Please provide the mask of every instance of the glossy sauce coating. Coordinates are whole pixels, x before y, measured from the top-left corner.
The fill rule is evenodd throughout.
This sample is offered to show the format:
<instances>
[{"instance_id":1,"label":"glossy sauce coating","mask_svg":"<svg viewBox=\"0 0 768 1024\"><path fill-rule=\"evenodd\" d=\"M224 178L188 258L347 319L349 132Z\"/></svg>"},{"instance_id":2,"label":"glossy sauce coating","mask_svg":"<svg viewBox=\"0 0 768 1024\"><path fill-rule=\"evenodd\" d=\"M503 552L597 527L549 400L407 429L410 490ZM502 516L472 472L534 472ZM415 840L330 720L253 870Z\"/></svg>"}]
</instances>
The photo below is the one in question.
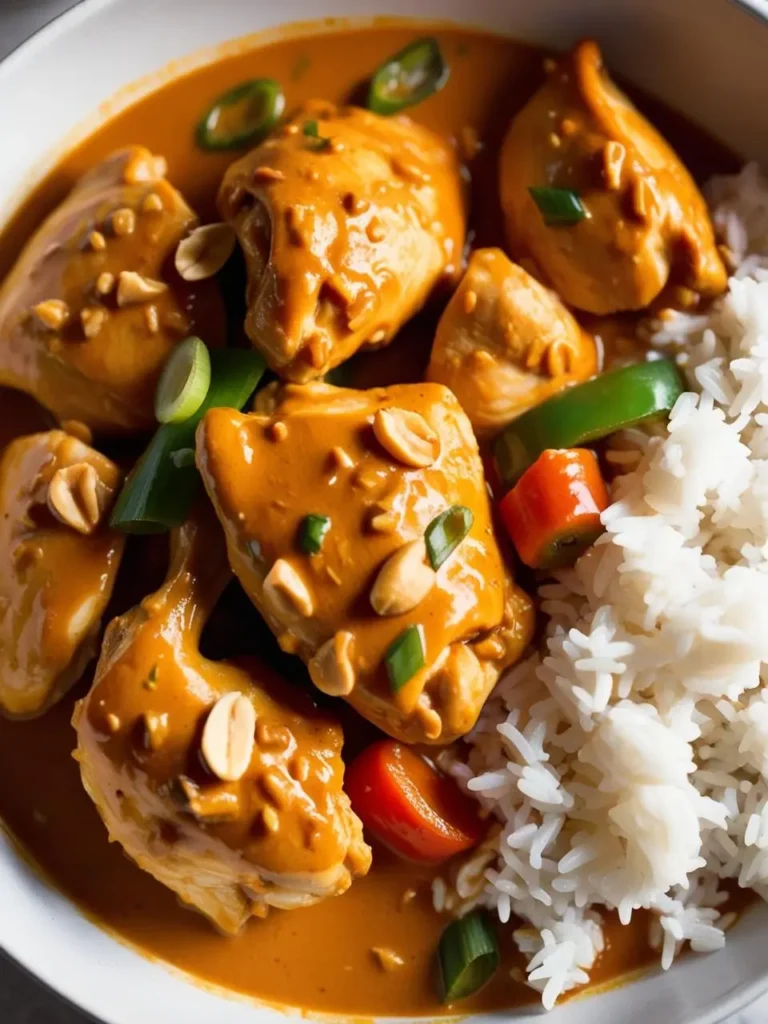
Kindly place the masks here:
<instances>
[{"instance_id":1,"label":"glossy sauce coating","mask_svg":"<svg viewBox=\"0 0 768 1024\"><path fill-rule=\"evenodd\" d=\"M0 712L13 717L39 714L74 684L98 649L99 625L114 585L126 538L108 527L104 520L123 477L114 463L78 439L58 430L18 437L0 453L0 689ZM82 498L92 499L93 523L79 518L86 511ZM77 491L82 475L90 486L90 494ZM60 516L76 517L65 522Z\"/></svg>"},{"instance_id":2,"label":"glossy sauce coating","mask_svg":"<svg viewBox=\"0 0 768 1024\"><path fill-rule=\"evenodd\" d=\"M440 1013L430 978L430 965L445 919L431 911L429 892L432 870L400 862L376 847L372 871L338 898L289 913L271 913L266 920L251 923L235 938L223 939L202 916L181 908L172 894L126 859L116 844L108 845L104 827L81 785L78 767L72 759L71 697L31 723L0 721L0 812L8 826L61 889L123 939L207 981L275 1002L334 1012L429 1015ZM257 53L246 51L176 80L118 116L62 162L11 221L0 249L0 273L6 273L18 253L18 238L27 238L84 171L114 150L138 141L169 159L168 177L205 221L218 219L214 198L232 154L201 154L193 144L193 127L216 96L247 78L273 75L285 85L289 108L318 96L342 104L379 63L433 26L412 25L326 33L272 44ZM415 120L440 133L462 139L470 127L485 144L471 164L470 221L477 245L504 245L497 181L498 152L511 115L523 106L544 79L541 52L515 42L476 32L450 29L437 33L452 70L447 88L411 112ZM358 387L420 378L426 365L436 322L435 309L428 309L387 349L356 358ZM642 101L653 122L671 139L686 165L699 175L734 169L735 160L662 106ZM598 984L649 962L645 920L638 914L636 928L622 929L609 918L606 928L609 945L592 974ZM462 1011L507 1007L538 998L503 971L487 989L462 1004ZM26 402L0 391L0 409L9 410L20 431L47 428L48 422ZM620 339L623 359L634 344L631 318L611 323L596 318L589 328ZM406 962L394 975L380 969L370 949L374 944L398 950ZM131 561L140 579L129 581L134 595L117 610L124 610L147 592L147 562ZM359 735L345 724L347 746L359 744ZM255 622L246 619L239 631L253 630ZM506 964L516 963L511 950L506 949ZM0 430L10 426L3 415Z\"/></svg>"},{"instance_id":3,"label":"glossy sauce coating","mask_svg":"<svg viewBox=\"0 0 768 1024\"><path fill-rule=\"evenodd\" d=\"M609 78L596 43L586 40L552 66L546 82L510 125L501 150L500 189L510 246L534 257L564 301L590 313L603 314L646 308L668 284L686 289L672 298L682 306L695 306L701 297L713 297L725 290L727 274L717 249L706 203L679 156ZM576 190L587 212L583 219L565 226L548 224L528 190L532 186Z\"/></svg>"},{"instance_id":4,"label":"glossy sauce coating","mask_svg":"<svg viewBox=\"0 0 768 1024\"><path fill-rule=\"evenodd\" d=\"M370 866L370 852L362 841L362 829L342 788L341 729L259 663L231 664L206 660L197 649L202 629L230 575L220 534L209 510L174 533L169 573L164 586L134 609L110 622L89 696L76 707L77 753L84 785L98 807L111 835L138 864L212 919L225 932L236 932L250 915L264 917L270 906L293 908L342 892ZM231 698L245 702L244 738L252 740L239 763L230 765L228 755L234 743L227 730L229 715L217 715L218 702Z\"/></svg>"},{"instance_id":5,"label":"glossy sauce coating","mask_svg":"<svg viewBox=\"0 0 768 1024\"><path fill-rule=\"evenodd\" d=\"M318 378L365 346L387 344L422 305L440 278L458 274L464 240L464 198L457 154L447 141L405 117L385 118L355 107L338 108L321 100L302 106L281 130L229 167L218 196L221 215L235 226L246 260L249 277L246 331L255 347L264 353L271 368L289 380L302 381ZM318 138L305 135L307 125L317 126Z\"/></svg>"},{"instance_id":6,"label":"glossy sauce coating","mask_svg":"<svg viewBox=\"0 0 768 1024\"><path fill-rule=\"evenodd\" d=\"M203 284L206 314L192 291L176 274L170 262L177 244L198 219L180 194L164 176L164 162L140 146L129 146L93 166L29 242L0 291L0 383L28 392L60 419L76 418L97 432L116 433L149 429L152 425L154 388L160 371L172 347L193 329L205 333L211 345L221 338L222 318L214 290Z\"/></svg>"},{"instance_id":7,"label":"glossy sauce coating","mask_svg":"<svg viewBox=\"0 0 768 1024\"><path fill-rule=\"evenodd\" d=\"M450 391L441 385L426 383L358 391L321 384L289 385L277 393L271 414L240 414L232 410L210 410L197 430L197 459L208 492L226 532L230 562L245 589L286 650L307 660L314 683L327 693L345 697L358 712L390 734L410 742L447 743L469 731L500 672L521 654L534 631L531 601L511 582L494 538L481 462L470 424ZM433 519L453 504L469 507L475 520L468 535L436 574L424 563L423 534ZM425 666L394 691L383 664L387 650L409 625L421 628ZM327 516L332 523L318 554L302 553L297 542L301 521L309 514ZM390 572L391 611L384 615L373 590L389 559L403 556L405 544L423 548Z\"/></svg>"},{"instance_id":8,"label":"glossy sauce coating","mask_svg":"<svg viewBox=\"0 0 768 1024\"><path fill-rule=\"evenodd\" d=\"M501 249L490 248L473 251L466 271L438 323L427 373L428 379L442 383L454 391L479 438L492 436L531 406L538 404L569 385L595 375L598 363L595 341L580 325L558 297L519 265L512 262Z\"/></svg>"}]
</instances>

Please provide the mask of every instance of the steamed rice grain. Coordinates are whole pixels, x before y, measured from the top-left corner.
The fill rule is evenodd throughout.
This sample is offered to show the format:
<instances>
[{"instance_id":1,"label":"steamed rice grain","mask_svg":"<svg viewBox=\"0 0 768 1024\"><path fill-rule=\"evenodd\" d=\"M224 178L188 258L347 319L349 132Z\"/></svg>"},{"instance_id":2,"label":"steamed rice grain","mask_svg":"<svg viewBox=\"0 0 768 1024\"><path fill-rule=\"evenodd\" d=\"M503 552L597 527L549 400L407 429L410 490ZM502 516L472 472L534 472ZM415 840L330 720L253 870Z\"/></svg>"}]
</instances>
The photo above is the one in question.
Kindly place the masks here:
<instances>
[{"instance_id":1,"label":"steamed rice grain","mask_svg":"<svg viewBox=\"0 0 768 1024\"><path fill-rule=\"evenodd\" d=\"M498 829L462 868L455 886L435 882L435 904L459 914L481 904L496 912L501 922L523 920L514 937L527 962L527 979L550 1009L562 993L585 982L603 944L600 911L614 908L626 924L639 907L653 911L650 939L667 969L685 941L698 953L720 949L734 915L721 913L724 878L768 895L768 355L768 186L751 166L738 175L715 179L708 188L715 224L738 264L725 295L707 315L678 314L656 326L655 343L679 352L691 390L678 400L666 429L624 432L613 439L610 459L621 471L603 519L606 532L576 566L540 589L547 624L544 648L508 674L496 688L469 740L468 764L443 761L499 823Z\"/></svg>"}]
</instances>

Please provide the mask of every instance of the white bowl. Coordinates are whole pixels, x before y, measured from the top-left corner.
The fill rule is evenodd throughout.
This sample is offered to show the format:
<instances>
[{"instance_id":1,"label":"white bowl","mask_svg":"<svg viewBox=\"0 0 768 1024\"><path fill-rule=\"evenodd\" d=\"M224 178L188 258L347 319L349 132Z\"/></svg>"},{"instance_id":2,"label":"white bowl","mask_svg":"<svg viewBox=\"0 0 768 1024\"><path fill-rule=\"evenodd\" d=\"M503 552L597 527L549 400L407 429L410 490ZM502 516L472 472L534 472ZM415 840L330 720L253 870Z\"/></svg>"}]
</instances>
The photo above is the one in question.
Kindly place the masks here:
<instances>
[{"instance_id":1,"label":"white bowl","mask_svg":"<svg viewBox=\"0 0 768 1024\"><path fill-rule=\"evenodd\" d=\"M96 125L106 112L96 105L118 93L106 108L107 113L168 77L162 69L175 60L175 70L210 60L223 41L290 22L329 16L410 15L416 6L409 0L215 0L85 0L18 50L0 66L0 197L0 224L61 151ZM418 15L485 25L539 43L563 47L589 33L601 40L611 66L702 124L743 155L768 164L768 134L762 129L768 96L765 56L768 50L767 0L736 3L708 0L421 0ZM37 977L106 1024L273 1024L285 1019L274 1010L193 985L179 973L144 959L100 930L29 868L11 844L0 836L0 946ZM687 956L668 973L655 972L634 983L558 1007L547 1020L553 1024L613 1024L623 1020L654 1024L716 1024L768 988L768 945L761 936L768 922L768 906L752 909L730 934L725 950L709 956ZM536 1012L529 1010L505 1019L530 1018ZM125 89L139 78L138 88Z\"/></svg>"}]
</instances>

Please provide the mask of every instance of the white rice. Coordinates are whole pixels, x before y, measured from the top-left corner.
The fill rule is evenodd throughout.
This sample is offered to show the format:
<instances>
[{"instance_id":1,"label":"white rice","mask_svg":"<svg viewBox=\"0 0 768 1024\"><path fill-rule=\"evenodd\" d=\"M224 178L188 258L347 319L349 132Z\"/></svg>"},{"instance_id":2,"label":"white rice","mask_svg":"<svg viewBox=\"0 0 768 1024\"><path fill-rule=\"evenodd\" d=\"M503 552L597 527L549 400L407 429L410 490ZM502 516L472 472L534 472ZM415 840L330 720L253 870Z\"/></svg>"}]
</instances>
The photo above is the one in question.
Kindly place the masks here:
<instances>
[{"instance_id":1,"label":"white rice","mask_svg":"<svg viewBox=\"0 0 768 1024\"><path fill-rule=\"evenodd\" d=\"M436 882L436 905L461 913L481 903L495 911L502 922L523 919L514 936L527 961L527 979L550 1009L562 992L585 983L603 944L600 910L614 907L625 924L638 907L654 911L651 939L667 969L685 941L698 953L719 949L734 915L719 912L726 897L719 884L726 877L768 895L768 511L768 185L752 166L739 175L713 180L709 193L715 225L739 264L725 295L706 316L678 314L657 327L655 343L679 350L691 389L677 401L667 428L651 436L633 430L614 440L612 462L626 472L613 484L613 503L603 516L606 532L575 567L541 589L542 610L548 617L544 649L516 667L498 685L470 738L469 764L449 763L459 780L499 820L499 830L461 870L453 888Z\"/></svg>"}]
</instances>

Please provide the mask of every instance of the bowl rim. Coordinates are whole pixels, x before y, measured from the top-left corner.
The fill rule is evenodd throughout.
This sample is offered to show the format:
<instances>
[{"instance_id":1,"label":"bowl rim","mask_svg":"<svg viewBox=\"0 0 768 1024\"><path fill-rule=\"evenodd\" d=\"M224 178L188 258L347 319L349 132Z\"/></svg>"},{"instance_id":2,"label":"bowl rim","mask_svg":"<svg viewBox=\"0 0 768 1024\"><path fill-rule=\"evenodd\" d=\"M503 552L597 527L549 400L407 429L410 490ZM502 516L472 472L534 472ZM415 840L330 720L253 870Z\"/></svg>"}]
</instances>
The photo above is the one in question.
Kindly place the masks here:
<instances>
[{"instance_id":1,"label":"bowl rim","mask_svg":"<svg viewBox=\"0 0 768 1024\"><path fill-rule=\"evenodd\" d=\"M56 886L46 873L20 845L0 820L0 845L5 843L19 873L34 875L35 883L47 890L53 901L63 901L83 919L105 936L149 963L156 964L200 991L258 1007L258 1000L216 987L156 958L151 957L88 914ZM0 961L5 958L20 969L37 984L96 1024L124 1024L120 1019L100 1006L96 1009L87 988L55 972L47 964L15 947L5 938L0 943ZM38 29L11 49L0 62L0 76L31 61L46 46L86 21L95 13L120 4L126 0L75 0L72 5L55 15ZM691 1024L721 1024L768 992L768 967L765 972L756 978L738 983L715 999L706 1010L699 1012ZM737 7L764 26L768 25L768 0L727 0L730 5ZM302 1017L319 1021L360 1021L360 1015L337 1015L302 1011ZM69 149L71 142L66 136L63 140L54 140L52 152L57 158ZM27 184L20 193L14 196L11 205L12 212L31 190ZM294 1009L268 1005L270 1010L281 1014L288 1020ZM192 58L215 52L217 47L213 45L188 54ZM499 1011L494 1015L499 1019L510 1019L507 1012ZM405 16L399 20L419 20L415 13L412 18Z\"/></svg>"}]
</instances>

